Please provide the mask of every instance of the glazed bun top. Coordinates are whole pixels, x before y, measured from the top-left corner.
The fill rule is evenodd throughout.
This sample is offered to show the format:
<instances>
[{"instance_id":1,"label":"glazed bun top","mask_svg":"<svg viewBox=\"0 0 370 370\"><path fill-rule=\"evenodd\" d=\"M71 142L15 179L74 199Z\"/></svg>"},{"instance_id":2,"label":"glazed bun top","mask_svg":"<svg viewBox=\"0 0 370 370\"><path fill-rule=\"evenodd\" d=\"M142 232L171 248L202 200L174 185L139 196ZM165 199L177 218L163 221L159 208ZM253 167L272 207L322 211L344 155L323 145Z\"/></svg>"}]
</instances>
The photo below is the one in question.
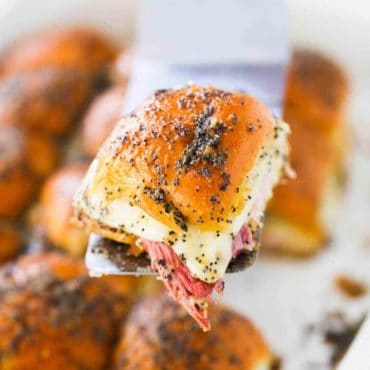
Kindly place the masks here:
<instances>
[{"instance_id":1,"label":"glazed bun top","mask_svg":"<svg viewBox=\"0 0 370 370\"><path fill-rule=\"evenodd\" d=\"M0 176L4 177L6 173L9 173L16 170L28 171L37 177L43 177L49 174L54 168L56 164L58 155L56 144L47 136L41 133L27 133L19 128L10 126L1 127L0 144Z\"/></svg>"},{"instance_id":2,"label":"glazed bun top","mask_svg":"<svg viewBox=\"0 0 370 370\"><path fill-rule=\"evenodd\" d=\"M43 227L44 232L48 240L55 246L64 249L72 255L83 255L86 250L88 235L84 230L78 229L71 223L71 218L73 213L72 208L72 199L75 192L80 184L87 169L87 165L79 164L72 164L61 168L50 176L43 186L41 191L40 204L40 218L39 222Z\"/></svg>"},{"instance_id":3,"label":"glazed bun top","mask_svg":"<svg viewBox=\"0 0 370 370\"><path fill-rule=\"evenodd\" d=\"M55 135L66 134L71 129L90 99L95 93L97 88L96 84L84 71L67 69L46 69L21 73L14 75L8 76L0 80L0 125L1 129L5 126L17 126L29 131L41 131L45 133Z\"/></svg>"},{"instance_id":4,"label":"glazed bun top","mask_svg":"<svg viewBox=\"0 0 370 370\"><path fill-rule=\"evenodd\" d=\"M119 122L99 153L95 164L98 168L90 187L91 192L103 181L109 184L109 197L113 199L118 196L126 195L128 199L160 222L177 231L184 229L185 222L206 230L220 230L230 222L229 218L235 217L244 206L247 189L243 188L245 178L255 165L265 146L271 142L275 133L275 121L267 108L255 99L242 93L232 93L209 87L187 86L177 90L167 90L157 91L154 97L149 99L139 108Z\"/></svg>"},{"instance_id":5,"label":"glazed bun top","mask_svg":"<svg viewBox=\"0 0 370 370\"><path fill-rule=\"evenodd\" d=\"M338 124L338 120L342 121L345 104L349 89L347 77L340 67L330 59L316 52L308 50L298 50L294 52L287 76L287 85L285 97L285 119L289 122L289 115L294 114L294 110L303 110L302 116L306 118L307 124L321 130L330 130Z\"/></svg>"},{"instance_id":6,"label":"glazed bun top","mask_svg":"<svg viewBox=\"0 0 370 370\"><path fill-rule=\"evenodd\" d=\"M326 196L339 192L334 186L340 187L343 180L343 158L348 148L348 135L344 124L345 118L344 114L348 92L348 83L345 74L335 62L317 53L306 50L299 50L294 53L288 75L284 111L284 118L289 124L292 130L290 139L291 147L291 160L292 166L296 172L297 178L277 187L269 206L272 212L289 220L321 238L325 238L326 226L322 218L322 211ZM330 193L327 191L330 185Z\"/></svg>"},{"instance_id":7,"label":"glazed bun top","mask_svg":"<svg viewBox=\"0 0 370 370\"><path fill-rule=\"evenodd\" d=\"M125 86L121 85L117 85L110 88L103 93L97 96L93 101L84 116L82 123L81 137L83 149L87 155L94 157L97 153L99 149L111 132L119 119L122 115L123 101L124 100Z\"/></svg>"},{"instance_id":8,"label":"glazed bun top","mask_svg":"<svg viewBox=\"0 0 370 370\"><path fill-rule=\"evenodd\" d=\"M132 370L136 369L147 370L173 369L180 370L203 370L207 369L218 370L268 370L271 362L271 353L260 332L245 318L234 312L219 305L211 305L210 314L213 324L212 332L204 333L179 305L164 295L158 297L146 298L138 303L128 318L124 327L123 335L116 351L114 370Z\"/></svg>"},{"instance_id":9,"label":"glazed bun top","mask_svg":"<svg viewBox=\"0 0 370 370\"><path fill-rule=\"evenodd\" d=\"M88 72L96 72L100 70L110 62L114 60L117 54L117 48L113 43L98 32L87 28L68 28L70 29L54 30L33 35L20 41L4 53L0 64L2 73L7 75L31 70L47 68L76 68Z\"/></svg>"},{"instance_id":10,"label":"glazed bun top","mask_svg":"<svg viewBox=\"0 0 370 370\"><path fill-rule=\"evenodd\" d=\"M40 133L27 133L16 127L5 126L1 127L0 142L0 215L7 218L12 218L18 216L31 199L38 182L53 170L58 160L58 150L54 142L48 137Z\"/></svg>"},{"instance_id":11,"label":"glazed bun top","mask_svg":"<svg viewBox=\"0 0 370 370\"><path fill-rule=\"evenodd\" d=\"M112 349L119 333L119 326L130 307L130 303L136 291L134 278L121 278L119 288L117 279L112 278L93 279L88 277L83 261L54 253L44 253L21 257L17 262L5 265L0 271L0 369L22 369L35 370L39 369L58 370L62 369L77 370L85 369L96 370L105 369L110 360Z\"/></svg>"}]
</instances>

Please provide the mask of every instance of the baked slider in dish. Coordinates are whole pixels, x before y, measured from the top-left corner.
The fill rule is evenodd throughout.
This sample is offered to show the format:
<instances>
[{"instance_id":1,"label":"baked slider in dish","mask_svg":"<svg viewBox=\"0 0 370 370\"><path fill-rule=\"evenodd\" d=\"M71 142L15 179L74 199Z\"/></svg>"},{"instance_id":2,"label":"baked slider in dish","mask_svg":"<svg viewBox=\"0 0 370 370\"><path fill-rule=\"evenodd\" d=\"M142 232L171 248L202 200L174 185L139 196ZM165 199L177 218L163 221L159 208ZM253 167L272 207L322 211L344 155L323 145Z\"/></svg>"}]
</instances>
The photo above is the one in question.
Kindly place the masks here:
<instances>
[{"instance_id":1,"label":"baked slider in dish","mask_svg":"<svg viewBox=\"0 0 370 370\"><path fill-rule=\"evenodd\" d=\"M58 160L58 152L55 143L48 137L42 134L36 133L26 133L18 127L0 127L0 217L9 219L13 219L20 215L25 208L30 202L41 179L53 170Z\"/></svg>"},{"instance_id":2,"label":"baked slider in dish","mask_svg":"<svg viewBox=\"0 0 370 370\"><path fill-rule=\"evenodd\" d=\"M112 349L118 338L120 324L130 308L135 295L135 277L118 278L113 276L100 279L93 279L88 277L82 260L75 259L53 253L44 253L22 257L15 262L3 266L0 271L0 370L37 370L41 369L56 370L66 369L71 370L79 370L83 369L96 370L107 369L111 356ZM119 286L115 281L119 279Z\"/></svg>"},{"instance_id":3,"label":"baked slider in dish","mask_svg":"<svg viewBox=\"0 0 370 370\"><path fill-rule=\"evenodd\" d=\"M22 240L20 231L12 224L14 223L4 221L0 221L0 265L17 256L21 252L22 246Z\"/></svg>"},{"instance_id":4,"label":"baked slider in dish","mask_svg":"<svg viewBox=\"0 0 370 370\"><path fill-rule=\"evenodd\" d=\"M30 36L21 40L7 50L3 54L0 61L0 72L4 75L16 74L27 71L53 68L72 69L76 69L94 74L101 73L117 56L118 50L116 45L102 34L94 30L86 28L69 28L65 29L50 30Z\"/></svg>"},{"instance_id":5,"label":"baked slider in dish","mask_svg":"<svg viewBox=\"0 0 370 370\"><path fill-rule=\"evenodd\" d=\"M302 50L294 53L288 73L284 107L284 118L289 124L291 128L291 163L298 177L293 181L289 180L284 184L277 186L267 211L265 228L263 235L263 244L268 250L292 253L298 255L310 254L316 251L326 244L329 236L329 230L335 219L344 183L344 159L348 146L345 125L345 107L348 94L348 83L343 71L333 62L317 53Z\"/></svg>"},{"instance_id":6,"label":"baked slider in dish","mask_svg":"<svg viewBox=\"0 0 370 370\"><path fill-rule=\"evenodd\" d=\"M122 114L123 102L125 90L125 86L121 85L117 85L112 87L96 97L92 102L89 108L85 114L82 123L81 137L83 150L89 156L94 157L97 153L99 149L111 132Z\"/></svg>"},{"instance_id":7,"label":"baked slider in dish","mask_svg":"<svg viewBox=\"0 0 370 370\"><path fill-rule=\"evenodd\" d=\"M42 228L42 232L52 245L62 249L72 255L81 255L85 253L88 237L87 232L70 223L73 212L71 203L74 194L82 181L87 169L87 165L81 164L75 164L67 166L61 168L50 177L42 187L40 201L40 218L39 223Z\"/></svg>"},{"instance_id":8,"label":"baked slider in dish","mask_svg":"<svg viewBox=\"0 0 370 370\"><path fill-rule=\"evenodd\" d=\"M68 133L72 129L74 124L78 121L83 110L96 92L97 86L85 72L77 70L59 69L43 69L39 70L21 73L3 78L0 82L0 129L4 126L17 126L30 131L41 131L48 134L59 135Z\"/></svg>"},{"instance_id":9,"label":"baked slider in dish","mask_svg":"<svg viewBox=\"0 0 370 370\"><path fill-rule=\"evenodd\" d=\"M113 370L132 370L136 369L147 370L173 369L180 370L203 370L207 369L218 370L268 370L272 368L272 354L261 333L248 319L222 306L211 305L209 314L213 324L213 330L209 333L202 332L181 307L170 300L165 294L161 296L145 298L135 305L124 324L122 337L116 349Z\"/></svg>"},{"instance_id":10,"label":"baked slider in dish","mask_svg":"<svg viewBox=\"0 0 370 370\"><path fill-rule=\"evenodd\" d=\"M173 298L182 304L204 330L208 330L210 325L207 315L207 304L214 289L220 293L223 288L222 279L231 261L246 252L257 249L265 204L272 194L272 189L284 172L288 153L288 126L274 117L262 103L247 95L220 90L211 87L205 88L191 85L177 90L161 90L137 109L119 122L91 165L83 183L74 200L77 220L89 230L119 242L134 244L146 252L151 260L153 270L157 271Z\"/></svg>"}]
</instances>

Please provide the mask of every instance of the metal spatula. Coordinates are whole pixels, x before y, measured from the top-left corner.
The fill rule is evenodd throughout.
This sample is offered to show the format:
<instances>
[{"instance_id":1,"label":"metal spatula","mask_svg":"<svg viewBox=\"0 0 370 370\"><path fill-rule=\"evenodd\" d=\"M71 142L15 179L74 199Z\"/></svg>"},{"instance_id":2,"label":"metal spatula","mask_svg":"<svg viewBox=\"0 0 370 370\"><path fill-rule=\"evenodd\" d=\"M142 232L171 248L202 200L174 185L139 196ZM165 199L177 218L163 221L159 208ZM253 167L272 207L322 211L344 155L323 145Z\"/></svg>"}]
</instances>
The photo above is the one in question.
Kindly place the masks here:
<instances>
[{"instance_id":1,"label":"metal spatula","mask_svg":"<svg viewBox=\"0 0 370 370\"><path fill-rule=\"evenodd\" d=\"M362 324L350 347L347 352L345 356L339 365L336 369L339 370L370 370L370 311L369 311L365 320Z\"/></svg>"},{"instance_id":2,"label":"metal spatula","mask_svg":"<svg viewBox=\"0 0 370 370\"><path fill-rule=\"evenodd\" d=\"M129 112L157 89L181 86L191 81L201 85L209 85L228 90L242 90L264 102L278 116L281 112L285 69L289 56L286 11L283 0L188 0L184 1L162 0L143 0L138 19L136 50L132 72L125 101L125 111ZM92 275L117 274L144 274L153 273L150 267L150 262L145 255L135 257L127 253L128 248L95 235L91 235L86 258L87 267ZM256 256L256 250L240 256L229 265L228 272L238 271L252 264Z\"/></svg>"}]
</instances>

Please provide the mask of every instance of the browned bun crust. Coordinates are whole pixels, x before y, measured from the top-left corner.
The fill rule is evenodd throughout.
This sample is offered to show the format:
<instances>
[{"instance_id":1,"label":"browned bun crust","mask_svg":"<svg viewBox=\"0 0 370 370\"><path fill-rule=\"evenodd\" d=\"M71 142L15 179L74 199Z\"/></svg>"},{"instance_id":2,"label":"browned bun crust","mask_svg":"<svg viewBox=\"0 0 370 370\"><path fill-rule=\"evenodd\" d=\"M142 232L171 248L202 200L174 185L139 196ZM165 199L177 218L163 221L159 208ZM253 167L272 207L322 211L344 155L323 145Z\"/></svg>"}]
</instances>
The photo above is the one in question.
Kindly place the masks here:
<instances>
[{"instance_id":1,"label":"browned bun crust","mask_svg":"<svg viewBox=\"0 0 370 370\"><path fill-rule=\"evenodd\" d=\"M52 172L56 166L58 162L59 158L59 150L56 143L52 140L49 136L42 133L33 133L23 132L24 142L24 150L29 167L34 174L41 179L44 178ZM0 128L2 132L9 128Z\"/></svg>"},{"instance_id":2,"label":"browned bun crust","mask_svg":"<svg viewBox=\"0 0 370 370\"><path fill-rule=\"evenodd\" d=\"M8 223L0 221L0 265L15 257L20 252L22 244L20 236L18 231L14 227L11 223Z\"/></svg>"},{"instance_id":3,"label":"browned bun crust","mask_svg":"<svg viewBox=\"0 0 370 370\"><path fill-rule=\"evenodd\" d=\"M81 134L82 144L85 151L89 156L94 157L103 143L107 138L111 132L121 116L123 107L123 99L125 90L125 86L114 86L95 98L91 104L82 121L82 132Z\"/></svg>"},{"instance_id":4,"label":"browned bun crust","mask_svg":"<svg viewBox=\"0 0 370 370\"><path fill-rule=\"evenodd\" d=\"M228 223L228 216L235 216L244 206L244 189L240 188L246 176L253 166L264 145L273 139L274 131L274 121L269 111L264 105L246 94L226 92L212 87L187 86L177 90L159 91L134 112L120 121L98 155L98 160L102 165L97 177L106 179L113 187L113 192L125 192L133 202L141 202L139 207L159 221L175 230L181 231L183 227L179 215L189 224L195 224L199 227L210 230L221 230ZM167 205L171 208L170 212L165 212Z\"/></svg>"},{"instance_id":5,"label":"browned bun crust","mask_svg":"<svg viewBox=\"0 0 370 370\"><path fill-rule=\"evenodd\" d=\"M3 167L1 162L0 177L0 217L12 219L18 216L30 202L34 193L36 184L34 180L30 175L28 171L24 171L22 167L12 169Z\"/></svg>"},{"instance_id":6,"label":"browned bun crust","mask_svg":"<svg viewBox=\"0 0 370 370\"><path fill-rule=\"evenodd\" d=\"M313 128L324 131L334 129L343 118L345 104L348 94L348 83L346 75L338 65L328 58L316 52L305 50L297 50L294 54L288 72L284 108L286 120L296 109L298 115L304 117L309 125Z\"/></svg>"},{"instance_id":7,"label":"browned bun crust","mask_svg":"<svg viewBox=\"0 0 370 370\"><path fill-rule=\"evenodd\" d=\"M47 239L54 245L65 250L72 255L81 255L85 252L88 236L85 231L72 225L70 221L73 213L72 206L72 199L74 194L77 190L87 170L87 166L83 164L77 164L61 168L57 172L52 175L44 185L41 192L40 217L40 223L43 227Z\"/></svg>"},{"instance_id":8,"label":"browned bun crust","mask_svg":"<svg viewBox=\"0 0 370 370\"><path fill-rule=\"evenodd\" d=\"M39 181L53 170L58 160L58 152L55 143L48 137L42 134L36 133L26 133L15 127L1 127L0 144L0 216L12 218L18 215L29 202Z\"/></svg>"},{"instance_id":9,"label":"browned bun crust","mask_svg":"<svg viewBox=\"0 0 370 370\"><path fill-rule=\"evenodd\" d=\"M291 164L297 175L296 179L290 180L274 189L274 196L270 204L270 210L274 211L283 217L288 218L292 221L302 225L313 232L322 230L322 226L318 218L318 211L322 201L323 192L329 176L330 176L333 162L334 148L328 137L319 133L307 126L303 120L300 120L298 125L294 120L290 120L290 124L292 128L291 139Z\"/></svg>"},{"instance_id":10,"label":"browned bun crust","mask_svg":"<svg viewBox=\"0 0 370 370\"><path fill-rule=\"evenodd\" d=\"M8 127L10 128L1 128L0 143L0 217L12 218L17 216L29 202L34 192L37 181L30 168L24 143L24 135L19 129Z\"/></svg>"},{"instance_id":11,"label":"browned bun crust","mask_svg":"<svg viewBox=\"0 0 370 370\"><path fill-rule=\"evenodd\" d=\"M116 351L114 370L132 370L136 369L147 370L173 369L180 370L184 369L201 370L207 369L218 370L233 370L240 369L247 370L268 369L271 359L271 354L267 345L259 331L247 319L232 311L219 305L211 305L210 310L210 315L213 325L212 332L203 332L178 304L169 299L165 294L160 297L144 299L137 305L129 316L124 327L123 335ZM265 363L265 367L260 366Z\"/></svg>"},{"instance_id":12,"label":"browned bun crust","mask_svg":"<svg viewBox=\"0 0 370 370\"><path fill-rule=\"evenodd\" d=\"M342 71L335 63L319 54L308 51L297 51L294 55L289 69L284 108L284 120L289 123L291 130L290 142L291 146L291 164L297 174L297 178L280 185L274 191L274 196L269 205L264 233L264 244L267 248L270 244L277 249L294 251L296 253L312 253L327 240L327 230L320 216L320 212L325 200L325 193L330 182L336 177L340 178L343 171L343 161L347 145L344 124L344 112L348 89L347 79ZM278 218L301 230L302 234L314 240L305 246L300 246L298 240L285 241L292 246L287 249L287 245L276 245L276 239L269 236L269 217Z\"/></svg>"},{"instance_id":13,"label":"browned bun crust","mask_svg":"<svg viewBox=\"0 0 370 370\"><path fill-rule=\"evenodd\" d=\"M32 71L31 72L8 77L0 81L0 127L8 125L12 125L19 126L26 129L35 129L54 134L64 134L69 130L79 117L90 98L95 92L95 88L94 84L84 72L69 70L50 70Z\"/></svg>"},{"instance_id":14,"label":"browned bun crust","mask_svg":"<svg viewBox=\"0 0 370 370\"><path fill-rule=\"evenodd\" d=\"M19 42L7 51L3 56L1 66L2 73L6 75L38 69L51 68L68 68L79 69L86 72L99 72L109 64L114 59L117 54L117 47L113 43L98 32L90 29L82 28L72 28L61 30L49 30L43 33L34 35Z\"/></svg>"},{"instance_id":15,"label":"browned bun crust","mask_svg":"<svg viewBox=\"0 0 370 370\"><path fill-rule=\"evenodd\" d=\"M56 370L64 369L75 370L87 369L92 370L106 369L110 361L111 352L119 332L119 324L129 309L132 298L125 293L134 293L133 278L121 278L121 285L126 287L126 291L115 289L118 284L111 286L109 279L93 279L88 277L82 261L55 254L40 254L21 258L17 263L6 265L0 272L0 370L37 370L41 369Z\"/></svg>"}]
</instances>

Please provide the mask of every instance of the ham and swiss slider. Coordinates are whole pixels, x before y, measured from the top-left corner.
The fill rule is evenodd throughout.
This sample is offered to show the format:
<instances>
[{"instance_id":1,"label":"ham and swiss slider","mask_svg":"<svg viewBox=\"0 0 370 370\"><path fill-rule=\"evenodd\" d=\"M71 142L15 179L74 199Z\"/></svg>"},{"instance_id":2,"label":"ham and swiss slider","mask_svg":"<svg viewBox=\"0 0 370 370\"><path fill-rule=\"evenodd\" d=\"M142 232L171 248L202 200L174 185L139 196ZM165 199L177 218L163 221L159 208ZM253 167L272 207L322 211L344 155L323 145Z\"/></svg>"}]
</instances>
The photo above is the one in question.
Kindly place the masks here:
<instances>
[{"instance_id":1,"label":"ham and swiss slider","mask_svg":"<svg viewBox=\"0 0 370 370\"><path fill-rule=\"evenodd\" d=\"M223 277L230 262L245 250L253 250L258 246L265 205L272 195L272 190L286 170L289 147L287 141L289 130L287 124L275 118L262 103L245 94L189 85L180 89L160 90L133 112L120 120L92 163L81 187L73 200L78 222L91 231L113 240L134 245L146 252L151 260L153 270L157 271L172 296L188 311L204 330L211 329L207 314L207 306L213 290L221 292L223 288Z\"/></svg>"}]
</instances>

